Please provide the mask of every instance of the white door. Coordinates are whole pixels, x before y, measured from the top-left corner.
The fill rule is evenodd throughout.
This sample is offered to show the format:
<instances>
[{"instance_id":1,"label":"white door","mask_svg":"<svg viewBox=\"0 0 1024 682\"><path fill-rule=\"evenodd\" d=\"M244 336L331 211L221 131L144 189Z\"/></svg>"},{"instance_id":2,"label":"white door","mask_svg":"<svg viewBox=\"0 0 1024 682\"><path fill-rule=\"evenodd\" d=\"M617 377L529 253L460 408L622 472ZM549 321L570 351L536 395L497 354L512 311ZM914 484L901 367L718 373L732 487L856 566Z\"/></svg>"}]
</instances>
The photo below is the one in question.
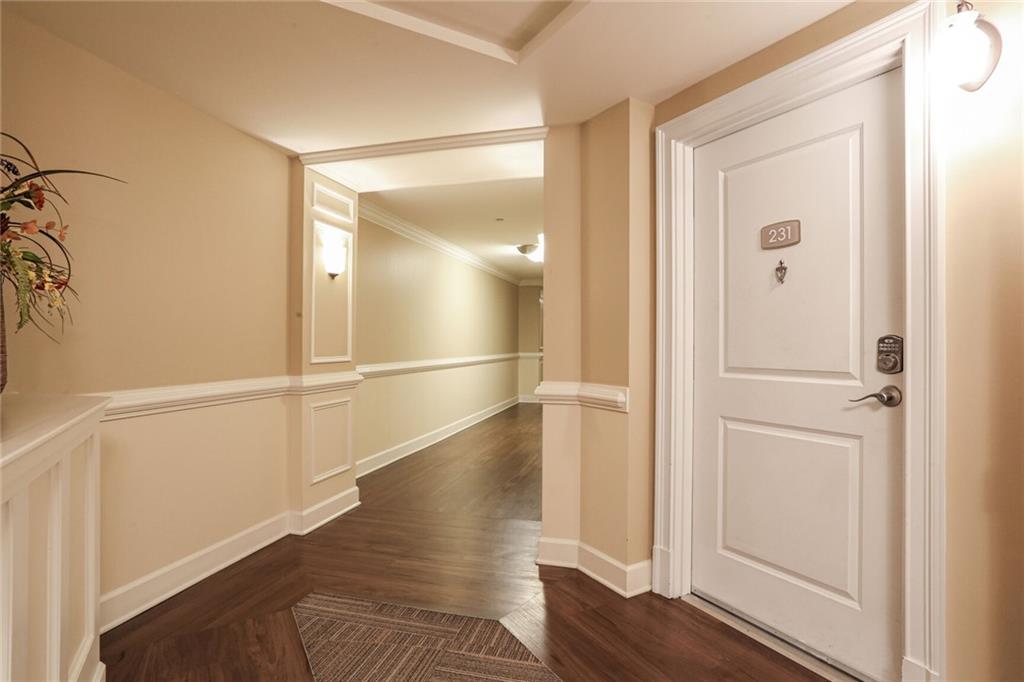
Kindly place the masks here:
<instances>
[{"instance_id":1,"label":"white door","mask_svg":"<svg viewBox=\"0 0 1024 682\"><path fill-rule=\"evenodd\" d=\"M875 366L878 337L904 334L904 305L902 73L897 69L694 150L695 353L693 590L865 677L897 680L901 647L902 406L885 406L878 401L847 402L890 385L903 389L903 374L885 374ZM762 226L800 220L800 242L780 248L762 248ZM796 237L793 224L768 230L765 246L772 247Z\"/></svg>"}]
</instances>

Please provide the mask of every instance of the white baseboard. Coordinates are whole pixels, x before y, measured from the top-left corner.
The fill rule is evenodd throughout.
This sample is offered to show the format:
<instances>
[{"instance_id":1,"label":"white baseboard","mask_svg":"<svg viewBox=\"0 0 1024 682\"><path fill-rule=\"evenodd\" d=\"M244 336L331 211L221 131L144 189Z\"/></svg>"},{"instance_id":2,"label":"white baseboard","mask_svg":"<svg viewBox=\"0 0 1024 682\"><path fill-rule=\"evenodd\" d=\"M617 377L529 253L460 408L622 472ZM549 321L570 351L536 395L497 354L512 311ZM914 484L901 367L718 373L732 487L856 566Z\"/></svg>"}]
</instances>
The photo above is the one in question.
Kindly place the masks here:
<instances>
[{"instance_id":1,"label":"white baseboard","mask_svg":"<svg viewBox=\"0 0 1024 682\"><path fill-rule=\"evenodd\" d=\"M579 543L575 540L541 537L539 541L537 564L562 567L577 568L579 563Z\"/></svg>"},{"instance_id":2,"label":"white baseboard","mask_svg":"<svg viewBox=\"0 0 1024 682\"><path fill-rule=\"evenodd\" d=\"M105 668L99 657L100 640L98 636L92 636L84 637L80 643L79 647L67 668L67 679L76 682L93 682L98 679L105 677Z\"/></svg>"},{"instance_id":3,"label":"white baseboard","mask_svg":"<svg viewBox=\"0 0 1024 682\"><path fill-rule=\"evenodd\" d=\"M579 570L623 596L628 598L651 590L651 561L647 560L627 565L582 542L579 545Z\"/></svg>"},{"instance_id":4,"label":"white baseboard","mask_svg":"<svg viewBox=\"0 0 1024 682\"><path fill-rule=\"evenodd\" d=\"M360 505L358 487L354 486L302 512L290 511L290 533L298 535L304 535L345 513L354 509Z\"/></svg>"},{"instance_id":5,"label":"white baseboard","mask_svg":"<svg viewBox=\"0 0 1024 682\"><path fill-rule=\"evenodd\" d=\"M574 540L542 537L539 543L537 564L575 568L624 597L630 597L651 591L651 559L627 565L584 543Z\"/></svg>"},{"instance_id":6,"label":"white baseboard","mask_svg":"<svg viewBox=\"0 0 1024 682\"><path fill-rule=\"evenodd\" d=\"M536 395L532 394L523 394L518 396L518 403L539 403L540 399Z\"/></svg>"},{"instance_id":7,"label":"white baseboard","mask_svg":"<svg viewBox=\"0 0 1024 682\"><path fill-rule=\"evenodd\" d=\"M390 464L449 437L494 415L518 403L519 396L504 401L430 432L364 458L356 462L356 476L360 477Z\"/></svg>"},{"instance_id":8,"label":"white baseboard","mask_svg":"<svg viewBox=\"0 0 1024 682\"><path fill-rule=\"evenodd\" d=\"M207 577L289 534L305 534L356 507L359 503L358 488L353 486L339 494L302 512L286 511L148 574L101 596L100 601L101 632L105 632L178 593Z\"/></svg>"}]
</instances>

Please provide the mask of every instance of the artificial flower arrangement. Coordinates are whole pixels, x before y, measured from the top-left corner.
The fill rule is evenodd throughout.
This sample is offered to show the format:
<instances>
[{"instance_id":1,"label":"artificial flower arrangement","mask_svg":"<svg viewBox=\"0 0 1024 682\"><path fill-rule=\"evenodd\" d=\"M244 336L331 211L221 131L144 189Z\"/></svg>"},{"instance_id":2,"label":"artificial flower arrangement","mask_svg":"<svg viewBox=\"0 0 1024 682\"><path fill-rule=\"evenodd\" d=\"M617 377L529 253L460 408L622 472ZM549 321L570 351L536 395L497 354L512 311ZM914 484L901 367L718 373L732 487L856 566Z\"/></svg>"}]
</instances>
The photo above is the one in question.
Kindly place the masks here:
<instances>
[{"instance_id":1,"label":"artificial flower arrangement","mask_svg":"<svg viewBox=\"0 0 1024 682\"><path fill-rule=\"evenodd\" d=\"M16 331L31 323L51 339L56 340L53 332L62 332L64 323L71 320L68 298L77 295L71 284L71 254L64 243L69 227L63 220L56 200L66 204L66 200L50 178L55 175L69 173L91 175L113 179L107 176L86 171L63 169L42 170L26 144L9 134L0 132L8 149L0 154L0 172L2 176L0 191L0 392L6 384L6 344L2 289L9 284L13 287L17 313Z\"/></svg>"}]
</instances>

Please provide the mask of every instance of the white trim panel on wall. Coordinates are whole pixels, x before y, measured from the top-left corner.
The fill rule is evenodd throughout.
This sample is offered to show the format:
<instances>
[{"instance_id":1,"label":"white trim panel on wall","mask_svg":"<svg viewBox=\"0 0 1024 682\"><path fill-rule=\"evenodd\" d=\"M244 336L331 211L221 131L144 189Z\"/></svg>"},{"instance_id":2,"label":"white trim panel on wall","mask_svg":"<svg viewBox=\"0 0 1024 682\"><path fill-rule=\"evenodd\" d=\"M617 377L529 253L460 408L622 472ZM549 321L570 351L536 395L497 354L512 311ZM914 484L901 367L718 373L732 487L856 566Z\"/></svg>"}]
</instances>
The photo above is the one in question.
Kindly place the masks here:
<instances>
[{"instance_id":1,"label":"white trim panel on wall","mask_svg":"<svg viewBox=\"0 0 1024 682\"><path fill-rule=\"evenodd\" d=\"M369 378L437 370L517 360L524 354L518 353L505 353L500 354L458 357L370 364L357 366L357 372L365 378Z\"/></svg>"},{"instance_id":2,"label":"white trim panel on wall","mask_svg":"<svg viewBox=\"0 0 1024 682\"><path fill-rule=\"evenodd\" d=\"M355 204L354 200L330 189L314 181L313 186L311 203L313 211L322 215L327 219L350 225L354 223L355 215Z\"/></svg>"},{"instance_id":3,"label":"white trim panel on wall","mask_svg":"<svg viewBox=\"0 0 1024 682\"><path fill-rule=\"evenodd\" d=\"M332 400L310 404L308 417L309 439L309 484L314 485L351 469L353 457L353 438L351 398L345 397ZM331 411L344 411L342 428L345 434L343 443L332 443L328 446L340 445L345 447L342 462L322 472L318 472L316 458L318 443L317 433L318 427L318 419L325 419L324 413Z\"/></svg>"},{"instance_id":4,"label":"white trim panel on wall","mask_svg":"<svg viewBox=\"0 0 1024 682\"><path fill-rule=\"evenodd\" d=\"M98 424L108 399L85 396L51 396L45 405L26 396L12 396L7 407L17 414L4 438L5 457L0 462L0 634L0 679L26 679L32 667L42 667L45 679L81 680L86 675L104 674L98 651L99 488L99 451ZM82 552L72 552L72 518L82 519ZM43 643L32 656L29 629L34 622ZM80 633L75 632L73 613L74 595L80 595ZM72 466L81 461L81 475L72 481ZM33 579L41 589L30 589Z\"/></svg>"},{"instance_id":5,"label":"white trim panel on wall","mask_svg":"<svg viewBox=\"0 0 1024 682\"><path fill-rule=\"evenodd\" d=\"M113 398L106 409L103 421L108 421L238 402L271 398L289 395L307 395L331 391L355 389L364 378L355 371L342 372L300 376L282 376L247 379L107 392L103 394Z\"/></svg>"},{"instance_id":6,"label":"white trim panel on wall","mask_svg":"<svg viewBox=\"0 0 1024 682\"><path fill-rule=\"evenodd\" d=\"M353 269L354 262L355 236L352 231L314 218L313 223L312 252L310 274L310 364L344 363L352 361L354 284ZM345 271L337 276L345 278L346 291L345 312L347 318L345 324L345 351L339 354L327 355L318 355L316 342L317 332L317 283L326 281L319 277L321 265L317 257L323 246L322 230L335 230L341 233L346 243L346 262ZM331 278L325 282L333 284L337 278Z\"/></svg>"},{"instance_id":7,"label":"white trim panel on wall","mask_svg":"<svg viewBox=\"0 0 1024 682\"><path fill-rule=\"evenodd\" d=\"M573 405L622 412L629 412L629 387L621 386L575 382L544 381L538 387L535 394L542 404Z\"/></svg>"}]
</instances>

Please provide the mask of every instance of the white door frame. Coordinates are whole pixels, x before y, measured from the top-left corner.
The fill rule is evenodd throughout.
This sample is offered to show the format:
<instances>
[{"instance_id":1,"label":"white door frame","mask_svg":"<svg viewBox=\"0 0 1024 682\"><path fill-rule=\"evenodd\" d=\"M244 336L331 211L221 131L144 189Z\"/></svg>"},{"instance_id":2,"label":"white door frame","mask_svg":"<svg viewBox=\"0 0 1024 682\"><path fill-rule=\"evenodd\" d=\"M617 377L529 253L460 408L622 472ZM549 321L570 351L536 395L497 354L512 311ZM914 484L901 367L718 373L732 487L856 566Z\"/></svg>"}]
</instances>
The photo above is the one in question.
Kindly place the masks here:
<instances>
[{"instance_id":1,"label":"white door frame","mask_svg":"<svg viewBox=\"0 0 1024 682\"><path fill-rule=\"evenodd\" d=\"M692 537L693 387L694 338L693 317L694 277L693 151L697 147L901 65L904 79L905 133L906 308L904 514L903 539L903 680L938 680L945 663L945 273L942 169L936 141L937 113L931 105L934 75L930 53L942 22L943 4L920 0L873 25L656 128L657 241L655 542L653 557L653 591L668 597L678 597L691 592Z\"/></svg>"}]
</instances>

